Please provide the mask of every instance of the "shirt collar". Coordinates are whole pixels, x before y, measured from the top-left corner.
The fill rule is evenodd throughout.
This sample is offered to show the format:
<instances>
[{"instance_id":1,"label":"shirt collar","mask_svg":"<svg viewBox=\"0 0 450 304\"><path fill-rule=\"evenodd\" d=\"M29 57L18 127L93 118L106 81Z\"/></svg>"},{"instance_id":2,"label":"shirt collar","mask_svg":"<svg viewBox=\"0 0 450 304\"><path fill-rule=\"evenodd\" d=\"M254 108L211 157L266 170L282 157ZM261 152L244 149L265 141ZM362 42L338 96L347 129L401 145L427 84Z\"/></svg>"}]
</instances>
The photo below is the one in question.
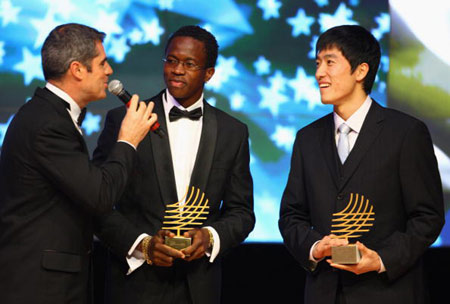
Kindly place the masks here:
<instances>
[{"instance_id":1,"label":"shirt collar","mask_svg":"<svg viewBox=\"0 0 450 304\"><path fill-rule=\"evenodd\" d=\"M165 92L165 98L163 98L164 109L166 114L168 114L170 110L173 106L180 108L181 110L185 110L190 111L197 108L201 108L203 111L203 102L204 94L202 93L199 99L193 104L187 108L185 108L180 104L176 101L176 100L170 93L168 89L166 89Z\"/></svg>"},{"instance_id":2,"label":"shirt collar","mask_svg":"<svg viewBox=\"0 0 450 304\"><path fill-rule=\"evenodd\" d=\"M77 121L79 114L80 116L81 110L78 104L65 92L51 83L47 82L45 87L53 93L68 103L69 103L70 107L68 110L71 116L74 121Z\"/></svg>"},{"instance_id":3,"label":"shirt collar","mask_svg":"<svg viewBox=\"0 0 450 304\"><path fill-rule=\"evenodd\" d=\"M357 133L360 133L363 124L372 103L372 99L368 95L364 102L347 120L347 121L343 120L336 112L333 112L335 129L335 133L337 133L337 131L340 125L345 122L352 130L353 131Z\"/></svg>"}]
</instances>

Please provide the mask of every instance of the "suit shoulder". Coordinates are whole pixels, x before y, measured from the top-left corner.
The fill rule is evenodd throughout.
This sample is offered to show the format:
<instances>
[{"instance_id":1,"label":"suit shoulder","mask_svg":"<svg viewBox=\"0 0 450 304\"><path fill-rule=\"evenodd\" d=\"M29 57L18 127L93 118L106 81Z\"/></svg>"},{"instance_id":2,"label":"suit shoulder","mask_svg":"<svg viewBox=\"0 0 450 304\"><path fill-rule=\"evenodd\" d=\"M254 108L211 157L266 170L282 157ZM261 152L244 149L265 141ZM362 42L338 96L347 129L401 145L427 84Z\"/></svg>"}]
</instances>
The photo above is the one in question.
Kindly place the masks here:
<instances>
[{"instance_id":1,"label":"suit shoulder","mask_svg":"<svg viewBox=\"0 0 450 304\"><path fill-rule=\"evenodd\" d=\"M242 128L247 129L247 125L243 122L229 114L215 107L211 106L214 111L215 111L218 121L228 125L229 127L233 127L241 129Z\"/></svg>"},{"instance_id":2,"label":"suit shoulder","mask_svg":"<svg viewBox=\"0 0 450 304\"><path fill-rule=\"evenodd\" d=\"M332 114L333 113L330 113L312 122L298 130L297 135L297 136L301 135L305 135L316 133L317 129L321 129L325 127L329 124L329 119L333 119Z\"/></svg>"}]
</instances>

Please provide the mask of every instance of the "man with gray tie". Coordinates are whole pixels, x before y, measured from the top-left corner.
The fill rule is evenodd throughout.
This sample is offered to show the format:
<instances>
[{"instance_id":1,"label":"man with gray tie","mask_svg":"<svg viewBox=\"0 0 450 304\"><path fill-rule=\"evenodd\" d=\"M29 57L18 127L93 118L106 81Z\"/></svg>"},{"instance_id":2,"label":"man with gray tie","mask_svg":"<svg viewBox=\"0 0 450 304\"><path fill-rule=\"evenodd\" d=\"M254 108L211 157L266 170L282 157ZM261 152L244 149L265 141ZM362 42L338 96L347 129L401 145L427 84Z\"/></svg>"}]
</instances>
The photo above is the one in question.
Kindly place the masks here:
<instances>
[{"instance_id":1,"label":"man with gray tie","mask_svg":"<svg viewBox=\"0 0 450 304\"><path fill-rule=\"evenodd\" d=\"M110 278L108 303L177 303L212 304L221 302L221 259L224 253L244 240L254 227L255 219L253 211L253 189L249 166L249 151L247 126L229 115L211 106L204 100L203 93L204 84L213 76L219 47L213 34L197 26L185 26L173 33L167 42L164 57L164 80L167 88L150 99L155 102L154 112L158 115L161 128L165 129L166 137L150 133L138 148L139 161L135 168L134 178L114 211L98 219L97 236L111 249ZM204 194L209 203L208 214L201 227L186 231L183 236L192 238L192 245L182 250L172 248L164 243L165 238L174 237L173 232L162 229L167 205L176 203L185 204L186 189L194 187ZM125 107L120 107L109 112L94 155L95 159L100 162L107 157L119 125L125 114Z\"/></svg>"},{"instance_id":2,"label":"man with gray tie","mask_svg":"<svg viewBox=\"0 0 450 304\"><path fill-rule=\"evenodd\" d=\"M430 135L424 123L401 112L382 107L369 96L375 79L380 59L380 46L372 34L360 26L346 25L329 29L319 37L316 47L316 78L319 85L322 103L333 105L333 112L298 131L294 145L289 178L281 202L279 225L285 244L292 255L308 271L305 289L305 303L426 303L427 293L425 287L421 257L438 236L444 223L444 211L442 187ZM347 245L348 241L331 233L333 214L343 211L356 194L366 199L373 208L373 225L356 240L356 245L362 256L359 263L348 265L334 263L329 259L331 248Z\"/></svg>"}]
</instances>

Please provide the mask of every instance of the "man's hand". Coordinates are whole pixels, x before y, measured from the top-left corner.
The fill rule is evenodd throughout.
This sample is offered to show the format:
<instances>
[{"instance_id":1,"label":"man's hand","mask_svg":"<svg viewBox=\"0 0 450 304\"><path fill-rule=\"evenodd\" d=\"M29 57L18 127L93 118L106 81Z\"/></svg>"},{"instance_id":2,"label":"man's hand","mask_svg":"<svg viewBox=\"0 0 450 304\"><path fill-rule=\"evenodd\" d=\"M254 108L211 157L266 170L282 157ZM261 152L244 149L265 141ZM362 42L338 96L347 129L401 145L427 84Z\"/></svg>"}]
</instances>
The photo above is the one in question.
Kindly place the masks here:
<instances>
[{"instance_id":1,"label":"man's hand","mask_svg":"<svg viewBox=\"0 0 450 304\"><path fill-rule=\"evenodd\" d=\"M172 266L175 258L181 258L182 260L186 256L180 251L168 246L164 244L165 237L172 237L176 235L169 231L165 230L161 230L151 238L148 248L148 256L154 265L168 267Z\"/></svg>"},{"instance_id":2,"label":"man's hand","mask_svg":"<svg viewBox=\"0 0 450 304\"><path fill-rule=\"evenodd\" d=\"M365 273L373 271L379 271L381 266L380 258L378 253L368 248L364 244L357 242L356 244L362 256L360 261L358 264L350 265L346 265L336 264L332 263L331 259L327 260L330 266L343 270L352 272L359 275Z\"/></svg>"},{"instance_id":3,"label":"man's hand","mask_svg":"<svg viewBox=\"0 0 450 304\"><path fill-rule=\"evenodd\" d=\"M152 112L154 105L153 101L147 105L141 101L138 107L138 95L133 95L133 96L130 102L130 105L124 118L122 122L121 127L119 133L118 140L122 140L130 143L136 148L149 131L151 126L157 121L157 115Z\"/></svg>"},{"instance_id":4,"label":"man's hand","mask_svg":"<svg viewBox=\"0 0 450 304\"><path fill-rule=\"evenodd\" d=\"M187 261L191 261L200 258L204 256L206 251L210 245L210 236L208 231L205 227L200 229L193 229L188 231L183 234L184 237L188 237L192 238L192 244L188 247L181 250L186 256L184 259Z\"/></svg>"},{"instance_id":5,"label":"man's hand","mask_svg":"<svg viewBox=\"0 0 450 304\"><path fill-rule=\"evenodd\" d=\"M314 247L312 255L313 255L314 259L319 260L320 260L328 256L331 256L331 247L336 247L348 245L348 240L344 239L339 239L333 234L329 234L331 235L324 236Z\"/></svg>"}]
</instances>

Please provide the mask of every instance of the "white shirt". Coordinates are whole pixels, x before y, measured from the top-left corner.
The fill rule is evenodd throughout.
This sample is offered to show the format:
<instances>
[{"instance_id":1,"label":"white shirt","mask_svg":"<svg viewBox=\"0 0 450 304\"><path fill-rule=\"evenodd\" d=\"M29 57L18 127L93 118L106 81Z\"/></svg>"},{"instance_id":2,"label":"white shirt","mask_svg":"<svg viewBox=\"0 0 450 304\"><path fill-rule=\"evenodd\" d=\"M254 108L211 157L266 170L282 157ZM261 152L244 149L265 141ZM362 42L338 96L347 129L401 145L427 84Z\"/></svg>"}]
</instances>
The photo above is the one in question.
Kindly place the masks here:
<instances>
[{"instance_id":1,"label":"white shirt","mask_svg":"<svg viewBox=\"0 0 450 304\"><path fill-rule=\"evenodd\" d=\"M163 104L167 126L167 130L169 141L174 171L178 201L184 197L189 186L192 173L197 155L203 124L203 116L198 120L194 120L182 118L172 122L169 119L169 112L173 106L177 107L182 110L191 111L200 107L203 114L203 93L196 102L187 108L180 105L167 89L163 95ZM135 249L144 237L149 236L146 234L141 234L136 240L128 253L127 261L130 267L127 274L131 273L142 265L145 261L141 252ZM216 230L211 227L203 227L208 229L212 233L214 240L214 244L210 252L205 253L210 257L209 261L212 263L219 252L220 248L220 239ZM182 200L181 204L186 203Z\"/></svg>"},{"instance_id":2,"label":"white shirt","mask_svg":"<svg viewBox=\"0 0 450 304\"><path fill-rule=\"evenodd\" d=\"M73 121L75 126L80 133L81 134L83 134L81 128L78 126L77 121L79 116L81 112L81 110L78 104L65 92L54 85L48 82L47 82L45 87L53 93L65 101L70 105L70 109L67 109Z\"/></svg>"}]
</instances>

